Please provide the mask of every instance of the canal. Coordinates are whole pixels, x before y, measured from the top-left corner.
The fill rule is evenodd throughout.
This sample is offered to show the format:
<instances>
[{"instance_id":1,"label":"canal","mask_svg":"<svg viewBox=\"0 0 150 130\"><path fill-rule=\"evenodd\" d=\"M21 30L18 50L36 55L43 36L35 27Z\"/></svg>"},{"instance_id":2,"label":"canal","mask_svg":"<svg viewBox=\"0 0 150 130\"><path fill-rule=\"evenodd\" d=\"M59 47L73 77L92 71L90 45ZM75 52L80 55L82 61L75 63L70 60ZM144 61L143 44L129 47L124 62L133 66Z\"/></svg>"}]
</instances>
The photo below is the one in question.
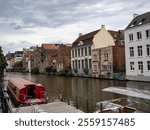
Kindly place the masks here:
<instances>
[{"instance_id":1,"label":"canal","mask_svg":"<svg viewBox=\"0 0 150 130\"><path fill-rule=\"evenodd\" d=\"M128 87L138 90L143 90L147 93L150 94L150 83L138 82L126 82L122 81L104 80L88 78L74 77L68 77L56 76L40 74L38 75L32 75L28 73L18 73L13 72L9 73L5 73L3 80L5 85L6 86L7 86L7 82L10 78L15 77L19 77L24 78L33 82L39 83L43 85L48 93L49 98L49 102L53 102L58 100L61 96L64 102L66 102L70 101L71 105L75 106L75 107L80 109L85 112L94 112L96 109L96 103L101 101L123 97L123 96L118 94L107 92L103 92L102 89L113 86L117 86ZM150 101L149 101L145 99L141 99L130 97L126 97L133 100L136 102L136 107L141 110L146 112L150 112Z\"/></svg>"}]
</instances>

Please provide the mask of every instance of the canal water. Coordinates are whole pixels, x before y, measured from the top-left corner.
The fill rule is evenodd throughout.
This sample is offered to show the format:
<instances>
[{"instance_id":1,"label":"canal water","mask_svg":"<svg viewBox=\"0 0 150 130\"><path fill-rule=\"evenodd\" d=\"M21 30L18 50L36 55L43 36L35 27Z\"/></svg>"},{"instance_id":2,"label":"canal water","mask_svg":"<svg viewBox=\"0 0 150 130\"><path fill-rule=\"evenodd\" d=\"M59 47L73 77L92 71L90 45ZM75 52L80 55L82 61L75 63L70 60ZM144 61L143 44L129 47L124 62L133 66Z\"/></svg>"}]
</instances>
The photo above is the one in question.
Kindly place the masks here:
<instances>
[{"instance_id":1,"label":"canal water","mask_svg":"<svg viewBox=\"0 0 150 130\"><path fill-rule=\"evenodd\" d=\"M74 77L67 77L48 75L41 74L37 75L32 75L28 73L18 73L13 72L9 73L5 73L3 80L5 85L6 86L7 86L7 82L10 78L15 77L19 77L24 78L33 82L42 84L45 88L48 93L49 98L49 102L53 102L57 100L58 100L61 96L64 102L68 102L69 101L71 105L75 106L76 108L80 109L85 112L94 112L96 109L96 103L101 101L123 97L123 95L107 92L103 92L102 89L109 87L116 86L129 87L140 91L141 90L149 94L150 94L150 83L136 82L112 81L114 80L103 80L90 78ZM141 99L129 97L126 97L133 100L136 102L136 107L141 110L145 112L150 112L150 101L145 99Z\"/></svg>"}]
</instances>

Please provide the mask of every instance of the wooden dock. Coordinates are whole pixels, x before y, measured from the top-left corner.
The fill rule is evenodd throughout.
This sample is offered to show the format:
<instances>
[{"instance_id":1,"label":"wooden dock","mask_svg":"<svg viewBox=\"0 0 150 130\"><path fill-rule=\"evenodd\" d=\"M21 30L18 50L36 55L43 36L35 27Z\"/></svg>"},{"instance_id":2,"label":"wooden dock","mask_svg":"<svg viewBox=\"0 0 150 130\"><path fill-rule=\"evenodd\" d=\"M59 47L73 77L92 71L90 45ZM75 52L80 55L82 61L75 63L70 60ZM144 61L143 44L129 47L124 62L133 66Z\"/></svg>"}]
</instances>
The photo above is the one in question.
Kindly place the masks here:
<instances>
[{"instance_id":1,"label":"wooden dock","mask_svg":"<svg viewBox=\"0 0 150 130\"><path fill-rule=\"evenodd\" d=\"M58 101L58 102L49 103L45 104L36 105L24 107L17 108L13 108L13 112L16 113L82 113L84 112L80 110L75 108L75 107L72 106L67 104L68 103Z\"/></svg>"}]
</instances>

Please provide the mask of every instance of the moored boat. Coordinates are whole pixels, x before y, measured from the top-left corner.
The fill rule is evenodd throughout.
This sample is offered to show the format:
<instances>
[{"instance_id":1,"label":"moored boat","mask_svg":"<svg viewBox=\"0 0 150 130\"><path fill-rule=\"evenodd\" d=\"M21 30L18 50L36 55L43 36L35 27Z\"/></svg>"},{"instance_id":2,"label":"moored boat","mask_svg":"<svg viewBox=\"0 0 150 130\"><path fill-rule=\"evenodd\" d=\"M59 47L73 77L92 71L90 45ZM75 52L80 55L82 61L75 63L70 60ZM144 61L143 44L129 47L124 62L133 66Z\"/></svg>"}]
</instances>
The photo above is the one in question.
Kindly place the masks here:
<instances>
[{"instance_id":1,"label":"moored boat","mask_svg":"<svg viewBox=\"0 0 150 130\"><path fill-rule=\"evenodd\" d=\"M7 87L8 91L11 95L13 101L16 106L17 104L17 106L21 104L24 105L30 105L46 103L48 99L46 94L45 89L42 85L31 82L27 80L20 78L17 77L13 78L8 81L8 85Z\"/></svg>"},{"instance_id":2,"label":"moored boat","mask_svg":"<svg viewBox=\"0 0 150 130\"><path fill-rule=\"evenodd\" d=\"M97 109L96 113L134 113L136 112L136 108L130 107L132 106L124 105L128 102L126 98L117 98L119 99L115 99L103 101L96 103Z\"/></svg>"}]
</instances>

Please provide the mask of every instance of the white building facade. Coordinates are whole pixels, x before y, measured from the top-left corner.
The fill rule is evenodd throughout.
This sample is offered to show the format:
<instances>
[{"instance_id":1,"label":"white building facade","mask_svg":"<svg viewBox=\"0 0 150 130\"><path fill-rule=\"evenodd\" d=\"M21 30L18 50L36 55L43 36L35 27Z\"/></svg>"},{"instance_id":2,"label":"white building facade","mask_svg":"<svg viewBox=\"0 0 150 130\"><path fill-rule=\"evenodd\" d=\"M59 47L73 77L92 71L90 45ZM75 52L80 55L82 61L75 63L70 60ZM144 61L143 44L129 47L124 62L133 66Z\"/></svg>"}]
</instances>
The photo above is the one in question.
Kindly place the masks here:
<instances>
[{"instance_id":1,"label":"white building facade","mask_svg":"<svg viewBox=\"0 0 150 130\"><path fill-rule=\"evenodd\" d=\"M150 12L144 14L136 16L127 27L124 32L125 36L125 47L126 65L126 78L130 80L146 81L150 81Z\"/></svg>"},{"instance_id":2,"label":"white building facade","mask_svg":"<svg viewBox=\"0 0 150 130\"><path fill-rule=\"evenodd\" d=\"M99 49L101 48L115 45L115 42L113 37L110 31L106 30L104 24L103 26L102 24L101 29L94 31L84 35L80 34L79 33L79 37L73 42L73 45L71 51L71 67L73 74L77 75L86 76L99 77L100 72L100 68L99 61L100 63ZM114 32L113 30L112 32Z\"/></svg>"},{"instance_id":3,"label":"white building facade","mask_svg":"<svg viewBox=\"0 0 150 130\"><path fill-rule=\"evenodd\" d=\"M18 62L22 61L23 57L23 52L21 51L16 51L15 54L15 63Z\"/></svg>"}]
</instances>

